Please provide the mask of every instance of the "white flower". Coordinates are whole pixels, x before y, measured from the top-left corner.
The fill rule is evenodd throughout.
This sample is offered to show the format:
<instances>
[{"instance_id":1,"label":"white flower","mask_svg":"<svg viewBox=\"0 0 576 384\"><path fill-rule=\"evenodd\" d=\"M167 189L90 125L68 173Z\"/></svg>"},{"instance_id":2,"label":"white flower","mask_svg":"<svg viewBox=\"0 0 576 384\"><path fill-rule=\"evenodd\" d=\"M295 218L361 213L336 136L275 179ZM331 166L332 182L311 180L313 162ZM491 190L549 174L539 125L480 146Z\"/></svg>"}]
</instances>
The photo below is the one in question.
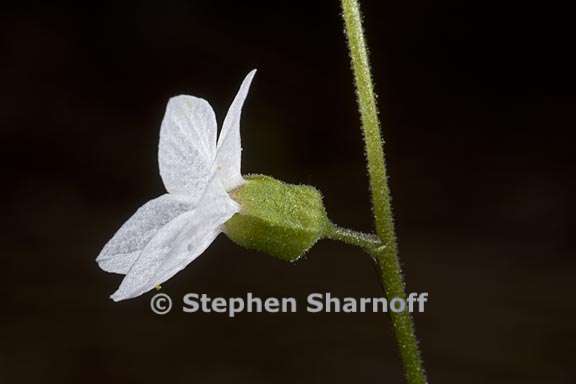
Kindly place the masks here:
<instances>
[{"instance_id":1,"label":"white flower","mask_svg":"<svg viewBox=\"0 0 576 384\"><path fill-rule=\"evenodd\" d=\"M206 100L191 96L178 96L170 99L161 126L159 148L159 166L162 179L168 193L146 203L125 223L105 246L96 260L103 270L126 275L118 289L111 297L115 301L136 297L150 290L169 279L195 259L208 247L221 232L221 226L239 210L239 206L227 193L245 183L240 173L241 161L240 120L242 107L255 73L254 69L247 75L229 109L217 141L217 125L214 112Z\"/></svg>"}]
</instances>

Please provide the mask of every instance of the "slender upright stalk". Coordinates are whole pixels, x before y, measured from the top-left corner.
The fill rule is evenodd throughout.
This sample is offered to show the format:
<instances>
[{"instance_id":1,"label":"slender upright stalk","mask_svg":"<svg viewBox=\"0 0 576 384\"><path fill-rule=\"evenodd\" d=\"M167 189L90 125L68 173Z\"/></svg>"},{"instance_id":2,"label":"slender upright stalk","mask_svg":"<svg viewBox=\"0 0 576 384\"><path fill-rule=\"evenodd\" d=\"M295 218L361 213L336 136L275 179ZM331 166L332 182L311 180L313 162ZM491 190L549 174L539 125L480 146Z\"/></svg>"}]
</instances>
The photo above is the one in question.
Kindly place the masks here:
<instances>
[{"instance_id":1,"label":"slender upright stalk","mask_svg":"<svg viewBox=\"0 0 576 384\"><path fill-rule=\"evenodd\" d=\"M382 279L387 297L396 297L405 298L405 285L398 258L398 252L391 205L391 200L386 171L383 144L381 136L378 115L372 81L367 49L363 33L362 23L358 0L341 0L346 33L355 82L357 98L361 119L367 162L376 232L384 246L366 250L378 261L382 274ZM408 312L396 313L392 312L391 316L397 342L404 368L406 380L410 384L423 384L427 382L414 330L413 320Z\"/></svg>"}]
</instances>

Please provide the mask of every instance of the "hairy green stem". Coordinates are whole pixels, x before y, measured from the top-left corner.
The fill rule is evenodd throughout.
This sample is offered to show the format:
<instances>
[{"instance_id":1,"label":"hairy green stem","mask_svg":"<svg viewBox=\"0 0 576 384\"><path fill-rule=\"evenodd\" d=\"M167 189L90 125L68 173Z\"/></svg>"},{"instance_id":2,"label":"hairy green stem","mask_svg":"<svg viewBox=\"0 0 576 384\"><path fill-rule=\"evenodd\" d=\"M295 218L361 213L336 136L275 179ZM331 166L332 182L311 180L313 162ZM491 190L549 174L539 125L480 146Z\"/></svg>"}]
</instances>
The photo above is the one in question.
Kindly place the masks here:
<instances>
[{"instance_id":1,"label":"hairy green stem","mask_svg":"<svg viewBox=\"0 0 576 384\"><path fill-rule=\"evenodd\" d=\"M357 98L361 119L367 162L371 193L373 211L377 235L385 246L365 249L378 261L382 274L382 280L388 298L396 297L405 298L405 285L399 261L391 204L382 140L366 45L363 32L361 16L358 0L341 0L345 29L355 81ZM427 382L414 330L413 320L408 312L391 313L395 335L402 360L406 379L409 384L423 384Z\"/></svg>"},{"instance_id":2,"label":"hairy green stem","mask_svg":"<svg viewBox=\"0 0 576 384\"><path fill-rule=\"evenodd\" d=\"M342 0L343 16L345 23L345 30L348 43L355 82L358 105L361 117L369 177L376 230L380 238L396 248L396 242L391 209L389 188L387 182L387 176L384 157L383 144L381 136L379 122L368 57L367 48L364 39L359 6L357 0Z\"/></svg>"},{"instance_id":3,"label":"hairy green stem","mask_svg":"<svg viewBox=\"0 0 576 384\"><path fill-rule=\"evenodd\" d=\"M329 239L340 241L351 245L363 248L367 250L381 246L382 244L377 236L340 227L336 225L332 224L326 231L325 237Z\"/></svg>"},{"instance_id":4,"label":"hairy green stem","mask_svg":"<svg viewBox=\"0 0 576 384\"><path fill-rule=\"evenodd\" d=\"M423 365L414 328L413 320L409 312L405 311L401 312L391 312L390 314L392 321L394 332L401 358L403 363L406 380L409 384L423 384L427 383L426 376ZM398 258L395 253L383 245L382 247L377 248L367 249L367 252L373 256L377 261L380 267L382 280L386 295L389 299L397 297L406 300L405 287Z\"/></svg>"}]
</instances>

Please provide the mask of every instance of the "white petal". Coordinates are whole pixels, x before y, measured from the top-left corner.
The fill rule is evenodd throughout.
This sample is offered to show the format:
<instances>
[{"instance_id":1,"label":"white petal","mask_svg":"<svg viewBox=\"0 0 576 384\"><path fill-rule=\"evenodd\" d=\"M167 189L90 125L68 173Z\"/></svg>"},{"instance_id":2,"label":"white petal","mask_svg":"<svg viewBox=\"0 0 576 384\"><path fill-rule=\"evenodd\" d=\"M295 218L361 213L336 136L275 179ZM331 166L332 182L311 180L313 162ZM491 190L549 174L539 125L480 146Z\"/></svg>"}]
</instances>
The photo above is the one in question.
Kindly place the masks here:
<instances>
[{"instance_id":1,"label":"white petal","mask_svg":"<svg viewBox=\"0 0 576 384\"><path fill-rule=\"evenodd\" d=\"M222 181L226 190L229 191L241 185L244 181L241 175L241 153L240 122L242 108L250 87L253 78L257 70L252 70L245 78L226 115L218 140L216 160L219 177Z\"/></svg>"},{"instance_id":2,"label":"white petal","mask_svg":"<svg viewBox=\"0 0 576 384\"><path fill-rule=\"evenodd\" d=\"M146 247L123 280L119 288L111 297L115 301L136 297L152 289L170 278L199 256L208 247L221 231L221 225L239 210L239 205L230 198L218 180L214 178L195 209L178 216L159 231Z\"/></svg>"},{"instance_id":3,"label":"white petal","mask_svg":"<svg viewBox=\"0 0 576 384\"><path fill-rule=\"evenodd\" d=\"M216 120L213 110L207 101L193 96L177 96L169 100L164 118L161 125L159 149L159 165L161 177L168 192L178 194L186 194L192 202L197 201L202 195L213 173L216 149Z\"/></svg>"},{"instance_id":4,"label":"white petal","mask_svg":"<svg viewBox=\"0 0 576 384\"><path fill-rule=\"evenodd\" d=\"M107 272L126 274L141 252L157 232L161 228L176 217L190 209L190 205L186 202L180 201L168 193L148 202L138 209L134 215L126 221L107 244L103 248L96 260L100 267Z\"/></svg>"}]
</instances>

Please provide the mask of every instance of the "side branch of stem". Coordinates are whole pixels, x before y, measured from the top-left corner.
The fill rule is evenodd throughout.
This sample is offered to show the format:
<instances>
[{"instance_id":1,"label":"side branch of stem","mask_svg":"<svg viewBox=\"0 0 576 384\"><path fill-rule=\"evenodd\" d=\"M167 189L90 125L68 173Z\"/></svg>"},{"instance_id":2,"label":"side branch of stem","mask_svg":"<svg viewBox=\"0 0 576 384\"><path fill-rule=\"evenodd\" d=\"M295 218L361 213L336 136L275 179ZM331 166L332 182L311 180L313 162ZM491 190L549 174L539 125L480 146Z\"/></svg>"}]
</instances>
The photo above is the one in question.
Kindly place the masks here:
<instances>
[{"instance_id":1,"label":"side branch of stem","mask_svg":"<svg viewBox=\"0 0 576 384\"><path fill-rule=\"evenodd\" d=\"M370 249L382 246L382 244L376 235L360 232L349 229L343 228L333 224L327 229L325 236L329 239L343 242L347 244L355 246L366 249Z\"/></svg>"}]
</instances>

